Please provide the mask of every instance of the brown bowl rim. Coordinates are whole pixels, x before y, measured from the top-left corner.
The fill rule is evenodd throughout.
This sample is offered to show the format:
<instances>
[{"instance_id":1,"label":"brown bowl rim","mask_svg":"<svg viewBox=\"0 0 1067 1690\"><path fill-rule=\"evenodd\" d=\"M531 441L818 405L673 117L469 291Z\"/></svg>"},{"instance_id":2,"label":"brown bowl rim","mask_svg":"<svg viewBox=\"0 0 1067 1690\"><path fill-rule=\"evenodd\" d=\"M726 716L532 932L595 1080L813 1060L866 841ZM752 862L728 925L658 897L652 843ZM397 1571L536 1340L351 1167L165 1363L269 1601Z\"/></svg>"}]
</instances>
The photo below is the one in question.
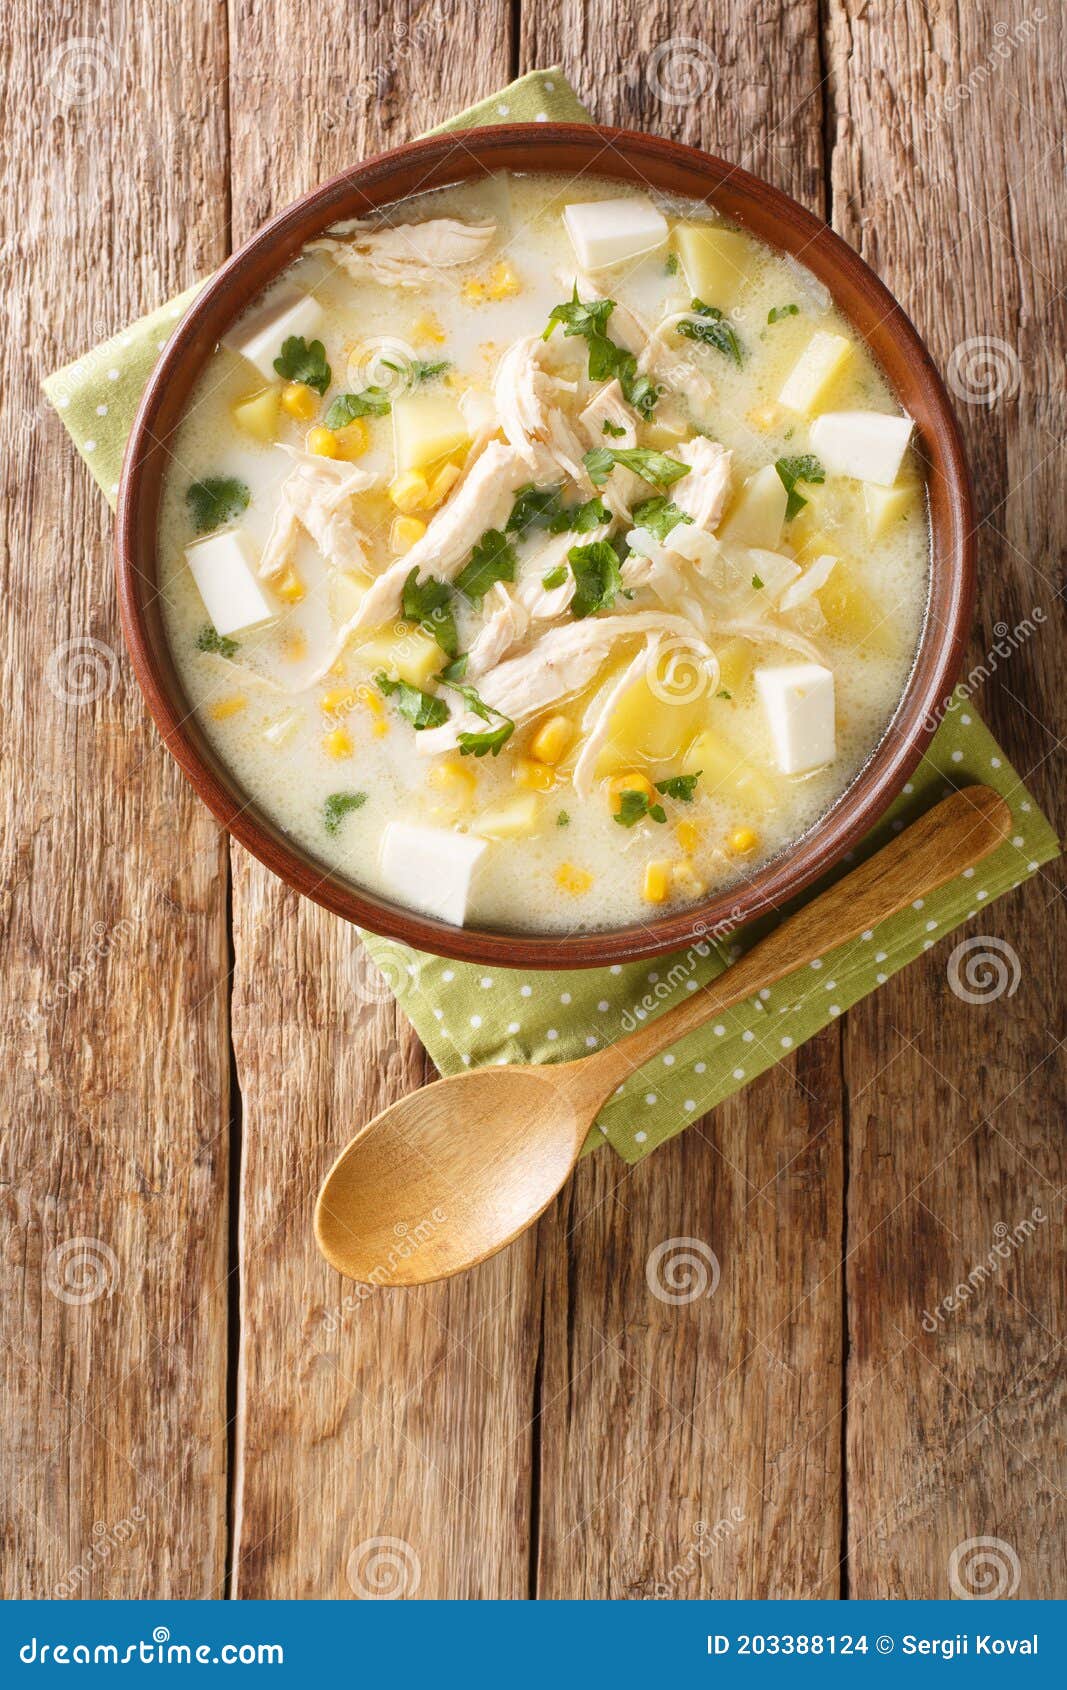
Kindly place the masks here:
<instances>
[{"instance_id":1,"label":"brown bowl rim","mask_svg":"<svg viewBox=\"0 0 1067 1690\"><path fill-rule=\"evenodd\" d=\"M347 921L415 948L465 962L542 969L619 964L657 956L726 932L788 901L836 863L875 823L918 765L952 692L964 656L975 594L975 532L973 498L958 423L932 359L909 317L861 257L818 218L772 184L721 158L673 140L609 126L541 123L490 126L431 135L366 159L293 202L262 227L208 281L173 332L144 391L126 448L119 493L115 553L121 621L135 674L163 740L206 805L231 834L285 883ZM901 403L916 419L920 444L927 461L932 538L930 599L910 679L883 738L842 796L806 833L752 876L695 905L622 928L543 934L451 926L358 888L294 844L242 794L193 718L162 633L152 631L146 615L155 595L159 475L151 472L203 362L230 322L289 263L303 244L334 222L427 188L505 168L562 173L561 158L585 155L578 172L643 183L704 200L778 250L802 256L880 363ZM175 374L185 374L172 422L162 427Z\"/></svg>"}]
</instances>

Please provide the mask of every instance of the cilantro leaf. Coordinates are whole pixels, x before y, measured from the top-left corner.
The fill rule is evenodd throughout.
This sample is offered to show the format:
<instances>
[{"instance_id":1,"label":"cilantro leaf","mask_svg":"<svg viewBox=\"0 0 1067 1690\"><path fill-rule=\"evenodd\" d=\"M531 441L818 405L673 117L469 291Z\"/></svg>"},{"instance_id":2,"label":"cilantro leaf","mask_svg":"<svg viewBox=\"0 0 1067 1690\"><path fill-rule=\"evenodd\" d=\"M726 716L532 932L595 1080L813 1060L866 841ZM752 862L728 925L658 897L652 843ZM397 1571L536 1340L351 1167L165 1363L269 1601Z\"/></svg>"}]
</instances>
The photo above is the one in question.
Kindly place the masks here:
<instances>
[{"instance_id":1,"label":"cilantro leaf","mask_svg":"<svg viewBox=\"0 0 1067 1690\"><path fill-rule=\"evenodd\" d=\"M805 454L800 456L776 460L774 468L787 492L786 521L791 521L808 502L804 497L795 491L797 483L822 484L825 480L825 469L813 454Z\"/></svg>"},{"instance_id":2,"label":"cilantro leaf","mask_svg":"<svg viewBox=\"0 0 1067 1690\"><path fill-rule=\"evenodd\" d=\"M301 382L324 395L331 381L331 370L326 358L324 345L319 339L308 343L303 336L291 336L284 340L280 356L274 360L274 369L286 380Z\"/></svg>"},{"instance_id":3,"label":"cilantro leaf","mask_svg":"<svg viewBox=\"0 0 1067 1690\"><path fill-rule=\"evenodd\" d=\"M740 368L743 356L741 344L735 331L718 308L707 305L695 298L691 304L697 320L690 318L679 324L677 332L682 336L699 343L711 346L725 354Z\"/></svg>"},{"instance_id":4,"label":"cilantro leaf","mask_svg":"<svg viewBox=\"0 0 1067 1690\"><path fill-rule=\"evenodd\" d=\"M595 496L589 500L563 509L551 529L551 533L571 532L582 534L591 532L597 528L610 522L610 515L600 498Z\"/></svg>"},{"instance_id":5,"label":"cilantro leaf","mask_svg":"<svg viewBox=\"0 0 1067 1690\"><path fill-rule=\"evenodd\" d=\"M379 690L388 697L395 697L397 709L417 730L440 726L449 719L448 706L442 698L425 692L400 680L391 680L383 672L374 677Z\"/></svg>"},{"instance_id":6,"label":"cilantro leaf","mask_svg":"<svg viewBox=\"0 0 1067 1690\"><path fill-rule=\"evenodd\" d=\"M768 312L767 323L773 324L785 318L799 314L799 306L793 302L780 307L774 307Z\"/></svg>"},{"instance_id":7,"label":"cilantro leaf","mask_svg":"<svg viewBox=\"0 0 1067 1690\"><path fill-rule=\"evenodd\" d=\"M466 672L469 659L469 653L462 653L440 671L440 679L449 684L461 681Z\"/></svg>"},{"instance_id":8,"label":"cilantro leaf","mask_svg":"<svg viewBox=\"0 0 1067 1690\"><path fill-rule=\"evenodd\" d=\"M605 299L582 302L575 282L572 300L553 308L543 338L548 340L558 322L563 325L565 336L580 336L586 339L589 351L588 374L593 381L618 380L626 399L646 420L651 417L659 397L659 390L650 376L638 375L636 358L609 338L606 327L616 302Z\"/></svg>"},{"instance_id":9,"label":"cilantro leaf","mask_svg":"<svg viewBox=\"0 0 1067 1690\"><path fill-rule=\"evenodd\" d=\"M418 579L418 568L414 567L404 583L402 598L402 610L405 618L415 623L434 639L448 657L455 658L458 648L458 640L454 617L451 607L452 590L448 584L431 577L420 583Z\"/></svg>"},{"instance_id":10,"label":"cilantro leaf","mask_svg":"<svg viewBox=\"0 0 1067 1690\"><path fill-rule=\"evenodd\" d=\"M756 590L761 590L764 588L765 584L762 578L757 574L753 574L751 581L752 588Z\"/></svg>"},{"instance_id":11,"label":"cilantro leaf","mask_svg":"<svg viewBox=\"0 0 1067 1690\"><path fill-rule=\"evenodd\" d=\"M644 501L633 508L632 515L634 526L644 528L662 543L679 523L692 524L693 519L672 502L664 497L658 496Z\"/></svg>"},{"instance_id":12,"label":"cilantro leaf","mask_svg":"<svg viewBox=\"0 0 1067 1690\"><path fill-rule=\"evenodd\" d=\"M610 436L614 438L621 438L625 436L626 432L625 427L615 425L610 419L605 419L603 423L602 433Z\"/></svg>"},{"instance_id":13,"label":"cilantro leaf","mask_svg":"<svg viewBox=\"0 0 1067 1690\"><path fill-rule=\"evenodd\" d=\"M363 792L339 792L328 795L322 806L322 820L325 831L332 835L336 834L345 815L363 806L368 796Z\"/></svg>"},{"instance_id":14,"label":"cilantro leaf","mask_svg":"<svg viewBox=\"0 0 1067 1690\"><path fill-rule=\"evenodd\" d=\"M566 811L562 810L558 813L555 824L559 827L565 827L569 825L570 819L569 815Z\"/></svg>"},{"instance_id":15,"label":"cilantro leaf","mask_svg":"<svg viewBox=\"0 0 1067 1690\"><path fill-rule=\"evenodd\" d=\"M408 366L412 383L418 385L432 380L445 373L451 366L449 360L429 361L415 359Z\"/></svg>"},{"instance_id":16,"label":"cilantro leaf","mask_svg":"<svg viewBox=\"0 0 1067 1690\"><path fill-rule=\"evenodd\" d=\"M673 252L669 252L665 262L665 270L666 274L672 276L678 273L679 267L679 259L677 254Z\"/></svg>"},{"instance_id":17,"label":"cilantro leaf","mask_svg":"<svg viewBox=\"0 0 1067 1690\"><path fill-rule=\"evenodd\" d=\"M547 590L551 590L563 585L567 577L567 565L560 564L542 576L541 584Z\"/></svg>"},{"instance_id":18,"label":"cilantro leaf","mask_svg":"<svg viewBox=\"0 0 1067 1690\"><path fill-rule=\"evenodd\" d=\"M603 486L615 465L622 465L653 484L666 487L690 472L689 466L655 449L638 447L624 449L599 446L584 454L583 461L595 485Z\"/></svg>"},{"instance_id":19,"label":"cilantro leaf","mask_svg":"<svg viewBox=\"0 0 1067 1690\"><path fill-rule=\"evenodd\" d=\"M618 825L631 828L639 821L647 817L658 823L666 823L666 813L661 805L653 803L646 793L636 790L625 790L620 794L619 805L613 816Z\"/></svg>"},{"instance_id":20,"label":"cilantro leaf","mask_svg":"<svg viewBox=\"0 0 1067 1690\"><path fill-rule=\"evenodd\" d=\"M699 770L690 775L678 775L655 783L656 791L682 802L692 802L698 780L702 771Z\"/></svg>"},{"instance_id":21,"label":"cilantro leaf","mask_svg":"<svg viewBox=\"0 0 1067 1690\"><path fill-rule=\"evenodd\" d=\"M196 639L196 647L199 651L215 653L225 658L231 658L239 649L238 642L227 636L220 635L212 624L207 624L201 630Z\"/></svg>"},{"instance_id":22,"label":"cilantro leaf","mask_svg":"<svg viewBox=\"0 0 1067 1690\"><path fill-rule=\"evenodd\" d=\"M488 529L472 551L471 557L456 579L456 588L474 604L479 605L487 592L497 581L514 582L517 565L516 552L500 530Z\"/></svg>"},{"instance_id":23,"label":"cilantro leaf","mask_svg":"<svg viewBox=\"0 0 1067 1690\"><path fill-rule=\"evenodd\" d=\"M606 337L607 324L615 306L615 302L607 299L600 299L584 302L580 300L576 280L571 301L560 304L552 309L543 339L548 341L557 323L563 324L565 336Z\"/></svg>"},{"instance_id":24,"label":"cilantro leaf","mask_svg":"<svg viewBox=\"0 0 1067 1690\"><path fill-rule=\"evenodd\" d=\"M379 387L369 387L358 393L346 392L334 399L326 414L325 426L330 429L339 429L356 419L369 415L384 416L391 411L391 398L385 390Z\"/></svg>"},{"instance_id":25,"label":"cilantro leaf","mask_svg":"<svg viewBox=\"0 0 1067 1690\"><path fill-rule=\"evenodd\" d=\"M226 521L234 519L249 506L251 495L246 482L234 477L209 477L193 483L186 489L186 502L197 534L207 533Z\"/></svg>"},{"instance_id":26,"label":"cilantro leaf","mask_svg":"<svg viewBox=\"0 0 1067 1690\"><path fill-rule=\"evenodd\" d=\"M521 536L531 529L546 528L551 530L554 523L561 517L563 510L560 497L561 489L559 485L542 488L530 484L519 489L512 511L505 524L505 533Z\"/></svg>"},{"instance_id":27,"label":"cilantro leaf","mask_svg":"<svg viewBox=\"0 0 1067 1690\"><path fill-rule=\"evenodd\" d=\"M460 755L473 755L479 758L488 754L496 757L513 732L515 725L513 721L504 717L496 727L480 732L461 731L457 737Z\"/></svg>"},{"instance_id":28,"label":"cilantro leaf","mask_svg":"<svg viewBox=\"0 0 1067 1690\"><path fill-rule=\"evenodd\" d=\"M728 701L732 700L733 694L725 688L722 688L714 695L718 698Z\"/></svg>"},{"instance_id":29,"label":"cilantro leaf","mask_svg":"<svg viewBox=\"0 0 1067 1690\"><path fill-rule=\"evenodd\" d=\"M606 539L570 549L568 558L575 581L575 589L570 608L575 619L582 619L610 606L622 585L619 557L614 547Z\"/></svg>"}]
</instances>

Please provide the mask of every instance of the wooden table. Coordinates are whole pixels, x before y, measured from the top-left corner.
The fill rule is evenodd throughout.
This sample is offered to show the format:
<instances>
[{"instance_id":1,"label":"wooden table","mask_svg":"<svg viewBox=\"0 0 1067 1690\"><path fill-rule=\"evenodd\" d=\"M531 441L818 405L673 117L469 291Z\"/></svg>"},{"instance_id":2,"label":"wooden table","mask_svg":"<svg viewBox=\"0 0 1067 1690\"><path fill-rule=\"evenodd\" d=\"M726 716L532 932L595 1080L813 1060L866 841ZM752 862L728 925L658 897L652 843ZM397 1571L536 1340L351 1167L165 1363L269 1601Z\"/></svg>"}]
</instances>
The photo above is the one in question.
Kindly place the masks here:
<instances>
[{"instance_id":1,"label":"wooden table","mask_svg":"<svg viewBox=\"0 0 1067 1690\"><path fill-rule=\"evenodd\" d=\"M605 1151L590 1160L532 1235L462 1281L355 1300L314 1251L309 1216L319 1177L354 1124L428 1076L425 1054L387 996L364 987L354 933L288 891L220 833L159 745L121 647L110 566L110 517L39 391L39 376L210 270L285 202L363 154L398 143L531 67L559 62L595 115L703 145L767 176L831 222L880 271L957 384L982 516L974 661L1036 605L1048 620L990 676L981 708L1046 808L1060 808L1065 694L1059 571L1064 538L1063 31L1055 8L890 0L513 0L318 0L31 3L8 11L4 375L3 917L5 970L4 1581L6 1595L345 1597L391 1586L418 1597L941 1597L971 1576L969 1540L987 1536L1002 1586L1028 1597L1064 1595L1062 895L1057 871L1044 871L978 921L1019 956L1018 990L988 1005L963 1003L946 983L947 943L634 1172ZM717 1294L673 1307L650 1295L644 1264L657 1243L692 1236L713 1247L723 1267ZM46 684L50 654L83 636L114 653L80 699ZM987 1259L997 1263L947 1314L937 1305ZM990 1259L1003 1232L1039 1213L1023 1242Z\"/></svg>"}]
</instances>

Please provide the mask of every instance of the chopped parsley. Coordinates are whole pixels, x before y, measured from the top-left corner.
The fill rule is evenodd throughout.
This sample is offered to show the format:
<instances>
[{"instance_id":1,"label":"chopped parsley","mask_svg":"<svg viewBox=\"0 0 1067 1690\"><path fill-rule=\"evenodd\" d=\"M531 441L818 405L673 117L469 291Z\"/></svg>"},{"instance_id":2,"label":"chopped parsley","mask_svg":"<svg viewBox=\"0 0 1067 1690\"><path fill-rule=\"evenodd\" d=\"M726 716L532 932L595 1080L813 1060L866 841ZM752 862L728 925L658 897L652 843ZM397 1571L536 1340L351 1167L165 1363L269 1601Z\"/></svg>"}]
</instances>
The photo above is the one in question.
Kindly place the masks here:
<instances>
[{"instance_id":1,"label":"chopped parsley","mask_svg":"<svg viewBox=\"0 0 1067 1690\"><path fill-rule=\"evenodd\" d=\"M529 529L552 529L554 524L563 514L559 485L539 488L530 483L519 490L510 515L505 526L505 533L521 536Z\"/></svg>"},{"instance_id":2,"label":"chopped parsley","mask_svg":"<svg viewBox=\"0 0 1067 1690\"><path fill-rule=\"evenodd\" d=\"M575 589L570 608L575 619L583 619L611 605L622 586L622 581L619 556L614 548L606 539L570 549L568 559L575 581Z\"/></svg>"},{"instance_id":3,"label":"chopped parsley","mask_svg":"<svg viewBox=\"0 0 1067 1690\"><path fill-rule=\"evenodd\" d=\"M566 811L562 810L558 813L555 824L559 827L565 827L569 825L570 819L569 815Z\"/></svg>"},{"instance_id":4,"label":"chopped parsley","mask_svg":"<svg viewBox=\"0 0 1067 1690\"><path fill-rule=\"evenodd\" d=\"M238 649L238 642L227 636L220 635L212 624L207 624L201 630L196 639L196 647L199 651L214 653L225 658L232 658Z\"/></svg>"},{"instance_id":5,"label":"chopped parsley","mask_svg":"<svg viewBox=\"0 0 1067 1690\"><path fill-rule=\"evenodd\" d=\"M203 534L240 515L249 505L251 496L248 486L240 479L233 477L209 477L191 484L186 491L186 501L196 534Z\"/></svg>"},{"instance_id":6,"label":"chopped parsley","mask_svg":"<svg viewBox=\"0 0 1067 1690\"><path fill-rule=\"evenodd\" d=\"M291 336L284 340L280 355L274 361L274 370L286 380L304 383L323 396L331 382L331 370L326 358L324 344L319 340L314 340L309 343L301 336Z\"/></svg>"},{"instance_id":7,"label":"chopped parsley","mask_svg":"<svg viewBox=\"0 0 1067 1690\"><path fill-rule=\"evenodd\" d=\"M783 306L773 308L768 312L767 323L773 324L783 319L799 314L799 306L795 303L790 303Z\"/></svg>"},{"instance_id":8,"label":"chopped parsley","mask_svg":"<svg viewBox=\"0 0 1067 1690\"><path fill-rule=\"evenodd\" d=\"M609 419L605 419L603 423L602 433L610 436L614 438L621 438L625 436L626 432L626 428L615 424Z\"/></svg>"},{"instance_id":9,"label":"chopped parsley","mask_svg":"<svg viewBox=\"0 0 1067 1690\"><path fill-rule=\"evenodd\" d=\"M418 568L414 567L404 583L402 598L402 610L405 618L415 623L434 640L449 658L455 658L458 650L458 640L454 617L451 607L452 589L448 584L431 577L420 583L418 579Z\"/></svg>"},{"instance_id":10,"label":"chopped parsley","mask_svg":"<svg viewBox=\"0 0 1067 1690\"><path fill-rule=\"evenodd\" d=\"M620 825L628 828L632 827L639 821L647 817L658 823L665 823L667 818L662 805L652 802L646 793L636 790L624 790L620 795L618 808L614 814L615 821Z\"/></svg>"},{"instance_id":11,"label":"chopped parsley","mask_svg":"<svg viewBox=\"0 0 1067 1690\"><path fill-rule=\"evenodd\" d=\"M651 417L659 397L659 389L650 377L638 374L636 358L611 340L607 332L608 322L616 302L606 299L582 302L575 282L571 301L553 307L543 338L547 341L558 322L562 324L565 336L580 336L586 340L588 348L588 375L594 381L618 380L626 400L647 420Z\"/></svg>"},{"instance_id":12,"label":"chopped parsley","mask_svg":"<svg viewBox=\"0 0 1067 1690\"><path fill-rule=\"evenodd\" d=\"M555 534L569 531L580 534L588 533L610 522L610 515L600 498L595 496L589 500L563 509L558 519L553 523L551 531Z\"/></svg>"},{"instance_id":13,"label":"chopped parsley","mask_svg":"<svg viewBox=\"0 0 1067 1690\"><path fill-rule=\"evenodd\" d=\"M751 581L752 588L756 590L761 590L764 588L765 584L762 578L757 574L753 574Z\"/></svg>"},{"instance_id":14,"label":"chopped parsley","mask_svg":"<svg viewBox=\"0 0 1067 1690\"><path fill-rule=\"evenodd\" d=\"M563 585L567 578L567 564L560 564L543 575L541 583L543 588L550 590L557 588Z\"/></svg>"},{"instance_id":15,"label":"chopped parsley","mask_svg":"<svg viewBox=\"0 0 1067 1690\"><path fill-rule=\"evenodd\" d=\"M328 795L322 806L322 819L325 830L328 834L335 835L338 831L343 818L349 813L362 807L368 796L363 792L339 792Z\"/></svg>"},{"instance_id":16,"label":"chopped parsley","mask_svg":"<svg viewBox=\"0 0 1067 1690\"><path fill-rule=\"evenodd\" d=\"M339 429L357 419L368 415L383 416L391 411L391 398L383 388L371 386L358 393L346 392L334 399L326 414L325 426L330 429Z\"/></svg>"},{"instance_id":17,"label":"chopped parsley","mask_svg":"<svg viewBox=\"0 0 1067 1690\"><path fill-rule=\"evenodd\" d=\"M686 803L692 802L698 780L702 771L699 770L690 775L681 775L668 778L655 784L656 791L661 794Z\"/></svg>"},{"instance_id":18,"label":"chopped parsley","mask_svg":"<svg viewBox=\"0 0 1067 1690\"><path fill-rule=\"evenodd\" d=\"M651 533L662 543L679 523L691 524L693 519L672 502L661 495L644 501L632 509L633 524Z\"/></svg>"},{"instance_id":19,"label":"chopped parsley","mask_svg":"<svg viewBox=\"0 0 1067 1690\"><path fill-rule=\"evenodd\" d=\"M416 360L411 362L408 368L412 385L419 385L437 378L446 372L451 366L449 360L434 361Z\"/></svg>"},{"instance_id":20,"label":"chopped parsley","mask_svg":"<svg viewBox=\"0 0 1067 1690\"><path fill-rule=\"evenodd\" d=\"M741 344L735 331L717 307L707 305L698 299L693 299L691 308L697 319L690 318L678 324L678 333L685 338L713 347L728 356L740 368L743 356Z\"/></svg>"},{"instance_id":21,"label":"chopped parsley","mask_svg":"<svg viewBox=\"0 0 1067 1690\"><path fill-rule=\"evenodd\" d=\"M471 557L455 581L456 588L474 604L479 605L487 592L497 581L512 582L516 578L517 558L514 549L503 532L490 528L483 535L472 551Z\"/></svg>"},{"instance_id":22,"label":"chopped parsley","mask_svg":"<svg viewBox=\"0 0 1067 1690\"><path fill-rule=\"evenodd\" d=\"M391 680L383 672L374 677L379 690L387 696L395 698L397 709L411 724L416 731L439 726L450 718L446 702L439 697L425 692L400 680Z\"/></svg>"},{"instance_id":23,"label":"chopped parsley","mask_svg":"<svg viewBox=\"0 0 1067 1690\"><path fill-rule=\"evenodd\" d=\"M671 251L667 256L665 263L665 271L667 275L672 276L677 274L679 269L679 262L678 255Z\"/></svg>"},{"instance_id":24,"label":"chopped parsley","mask_svg":"<svg viewBox=\"0 0 1067 1690\"><path fill-rule=\"evenodd\" d=\"M465 676L469 659L469 653L462 653L440 671L440 679L450 684L460 681Z\"/></svg>"},{"instance_id":25,"label":"chopped parsley","mask_svg":"<svg viewBox=\"0 0 1067 1690\"><path fill-rule=\"evenodd\" d=\"M732 700L732 693L723 687L714 695L718 698L728 701Z\"/></svg>"},{"instance_id":26,"label":"chopped parsley","mask_svg":"<svg viewBox=\"0 0 1067 1690\"><path fill-rule=\"evenodd\" d=\"M690 472L689 466L657 450L649 448L611 448L601 445L584 454L583 462L595 485L603 486L613 467L621 464L652 484L666 487Z\"/></svg>"},{"instance_id":27,"label":"chopped parsley","mask_svg":"<svg viewBox=\"0 0 1067 1690\"><path fill-rule=\"evenodd\" d=\"M810 453L799 456L777 460L774 467L787 492L786 521L791 521L808 502L796 489L796 483L821 484L825 481L825 470L817 458Z\"/></svg>"},{"instance_id":28,"label":"chopped parsley","mask_svg":"<svg viewBox=\"0 0 1067 1690\"><path fill-rule=\"evenodd\" d=\"M490 723L496 718L496 724L484 731L461 731L456 738L461 755L473 755L479 758L487 754L496 757L514 731L515 723L493 707L486 704L474 688L449 681L449 685L462 696L469 709L485 722Z\"/></svg>"}]
</instances>

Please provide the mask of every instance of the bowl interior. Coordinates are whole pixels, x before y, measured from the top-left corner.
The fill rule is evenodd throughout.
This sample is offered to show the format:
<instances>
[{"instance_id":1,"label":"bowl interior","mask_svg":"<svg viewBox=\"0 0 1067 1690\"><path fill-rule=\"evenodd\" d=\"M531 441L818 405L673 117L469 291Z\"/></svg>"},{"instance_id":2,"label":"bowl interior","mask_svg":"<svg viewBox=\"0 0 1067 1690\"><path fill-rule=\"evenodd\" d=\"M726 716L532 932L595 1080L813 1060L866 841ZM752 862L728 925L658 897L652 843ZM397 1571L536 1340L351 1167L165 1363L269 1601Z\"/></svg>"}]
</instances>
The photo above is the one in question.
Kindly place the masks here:
<instances>
[{"instance_id":1,"label":"bowl interior","mask_svg":"<svg viewBox=\"0 0 1067 1690\"><path fill-rule=\"evenodd\" d=\"M620 962L655 955L729 928L787 900L838 859L875 821L918 763L959 671L968 630L974 589L973 522L969 484L955 418L933 363L907 316L856 253L789 197L733 165L680 144L617 129L548 124L480 129L419 141L355 167L282 212L233 257L205 287L168 343L146 391L129 441L120 490L116 558L124 630L140 685L167 745L217 818L277 875L333 912L382 934L442 955L498 965L551 968ZM704 201L778 250L794 255L821 281L872 352L917 428L918 446L926 462L932 553L927 613L909 683L886 733L859 774L833 806L786 852L743 881L685 910L619 929L538 935L449 926L361 890L298 847L241 791L194 718L168 649L157 588L157 523L168 446L204 363L234 318L295 258L305 243L342 218L359 217L404 196L506 169L606 177Z\"/></svg>"}]
</instances>

